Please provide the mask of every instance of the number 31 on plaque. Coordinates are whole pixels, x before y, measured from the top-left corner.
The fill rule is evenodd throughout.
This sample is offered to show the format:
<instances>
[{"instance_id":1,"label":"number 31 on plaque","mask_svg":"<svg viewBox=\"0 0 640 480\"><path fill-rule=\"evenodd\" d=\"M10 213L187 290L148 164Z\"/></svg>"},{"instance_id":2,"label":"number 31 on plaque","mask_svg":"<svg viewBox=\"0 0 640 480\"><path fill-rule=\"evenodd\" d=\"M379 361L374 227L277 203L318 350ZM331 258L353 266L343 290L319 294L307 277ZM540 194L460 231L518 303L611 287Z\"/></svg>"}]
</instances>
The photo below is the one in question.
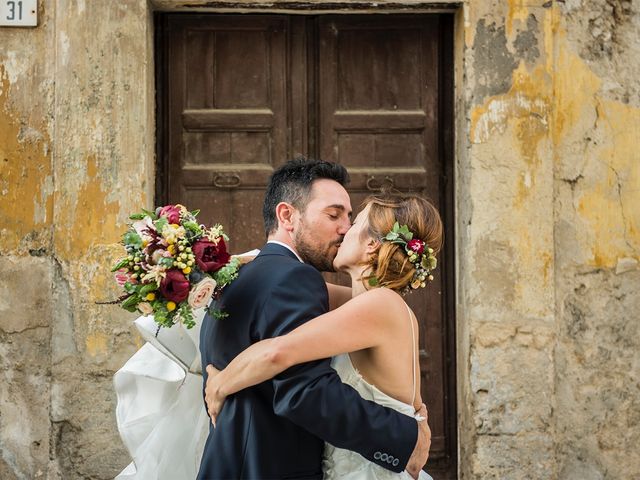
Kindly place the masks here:
<instances>
[{"instance_id":1,"label":"number 31 on plaque","mask_svg":"<svg viewBox=\"0 0 640 480\"><path fill-rule=\"evenodd\" d=\"M0 26L27 27L37 26L37 0L0 0Z\"/></svg>"}]
</instances>

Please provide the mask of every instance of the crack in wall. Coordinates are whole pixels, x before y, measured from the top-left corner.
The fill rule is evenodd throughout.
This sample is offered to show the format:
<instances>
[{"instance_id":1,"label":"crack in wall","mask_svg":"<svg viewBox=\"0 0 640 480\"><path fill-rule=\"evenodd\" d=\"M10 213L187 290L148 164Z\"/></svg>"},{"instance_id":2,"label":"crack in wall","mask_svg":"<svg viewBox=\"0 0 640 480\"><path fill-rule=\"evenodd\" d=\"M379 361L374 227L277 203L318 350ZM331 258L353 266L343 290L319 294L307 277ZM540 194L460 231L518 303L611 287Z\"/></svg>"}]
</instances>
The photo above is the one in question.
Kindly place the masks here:
<instances>
[{"instance_id":1,"label":"crack in wall","mask_svg":"<svg viewBox=\"0 0 640 480\"><path fill-rule=\"evenodd\" d=\"M608 166L614 174L616 178L616 187L621 216L623 221L624 238L625 242L630 249L634 252L634 254L638 255L638 251L630 242L628 237L629 235L627 223L628 224L627 217L625 213L625 207L622 196L622 182L619 173L613 166L609 164Z\"/></svg>"}]
</instances>

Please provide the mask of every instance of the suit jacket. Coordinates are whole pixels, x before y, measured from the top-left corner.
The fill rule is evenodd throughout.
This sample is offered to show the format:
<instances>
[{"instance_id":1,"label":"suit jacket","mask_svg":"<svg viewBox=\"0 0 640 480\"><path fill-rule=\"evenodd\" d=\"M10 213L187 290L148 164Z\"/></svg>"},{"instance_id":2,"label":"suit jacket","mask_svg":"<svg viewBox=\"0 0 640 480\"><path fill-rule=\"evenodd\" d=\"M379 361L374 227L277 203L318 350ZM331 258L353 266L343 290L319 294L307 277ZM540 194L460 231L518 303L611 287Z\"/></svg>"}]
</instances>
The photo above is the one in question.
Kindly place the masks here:
<instances>
[{"instance_id":1,"label":"suit jacket","mask_svg":"<svg viewBox=\"0 0 640 480\"><path fill-rule=\"evenodd\" d=\"M353 388L343 383L330 365L330 358L294 366L272 379L228 397L218 418L216 428L210 427L198 479L253 479L322 478L321 460L325 440L337 447L356 451L369 460L397 473L404 469L417 440L418 428L415 419L361 398ZM242 267L237 279L224 290L217 307L228 313L228 317L218 320L208 316L203 320L200 342L203 368L210 363L221 370L240 352L259 340L282 335L328 310L328 295L323 277L315 268L298 260L293 253L281 245L268 243L254 261ZM203 372L205 385L208 376Z\"/></svg>"}]
</instances>

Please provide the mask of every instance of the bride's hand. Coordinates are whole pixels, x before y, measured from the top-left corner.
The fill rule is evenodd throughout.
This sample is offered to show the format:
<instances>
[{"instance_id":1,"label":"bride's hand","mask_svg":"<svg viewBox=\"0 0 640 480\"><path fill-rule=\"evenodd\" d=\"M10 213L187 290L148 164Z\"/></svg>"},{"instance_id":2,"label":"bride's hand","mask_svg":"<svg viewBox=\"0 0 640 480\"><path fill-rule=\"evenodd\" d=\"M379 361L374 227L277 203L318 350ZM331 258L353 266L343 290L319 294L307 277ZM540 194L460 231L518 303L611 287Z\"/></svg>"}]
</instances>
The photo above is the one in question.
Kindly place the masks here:
<instances>
[{"instance_id":1,"label":"bride's hand","mask_svg":"<svg viewBox=\"0 0 640 480\"><path fill-rule=\"evenodd\" d=\"M240 263L240 265L243 265L250 262L254 260L256 256L260 253L260 249L255 249L250 251L235 255L232 255L232 258L238 259Z\"/></svg>"},{"instance_id":2,"label":"bride's hand","mask_svg":"<svg viewBox=\"0 0 640 480\"><path fill-rule=\"evenodd\" d=\"M205 400L210 418L214 427L216 426L216 419L222 408L226 397L221 391L221 386L219 380L217 380L219 372L213 365L210 364L205 368L208 375L205 391Z\"/></svg>"}]
</instances>

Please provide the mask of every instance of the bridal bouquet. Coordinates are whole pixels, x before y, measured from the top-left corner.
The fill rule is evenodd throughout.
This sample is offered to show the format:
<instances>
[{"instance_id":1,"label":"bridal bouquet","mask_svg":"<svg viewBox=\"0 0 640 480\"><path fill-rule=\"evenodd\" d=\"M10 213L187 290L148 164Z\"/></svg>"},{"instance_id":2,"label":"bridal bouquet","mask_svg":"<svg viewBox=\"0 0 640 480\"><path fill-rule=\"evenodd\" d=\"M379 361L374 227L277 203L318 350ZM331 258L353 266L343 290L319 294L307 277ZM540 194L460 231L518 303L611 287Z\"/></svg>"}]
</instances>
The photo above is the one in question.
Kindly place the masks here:
<instances>
[{"instance_id":1,"label":"bridal bouquet","mask_svg":"<svg viewBox=\"0 0 640 480\"><path fill-rule=\"evenodd\" d=\"M169 327L181 321L189 329L195 325L193 309L207 306L210 299L219 295L223 287L237 277L240 261L230 256L226 248L227 237L219 224L209 228L196 222L197 211L190 211L182 205L167 205L152 212L144 210L129 217L133 222L123 235L122 241L127 254L113 266L112 270L119 285L125 290L119 301L123 308L132 312L137 311L145 315L153 315L159 326ZM211 312L218 318L224 317L225 313L218 310Z\"/></svg>"}]
</instances>

